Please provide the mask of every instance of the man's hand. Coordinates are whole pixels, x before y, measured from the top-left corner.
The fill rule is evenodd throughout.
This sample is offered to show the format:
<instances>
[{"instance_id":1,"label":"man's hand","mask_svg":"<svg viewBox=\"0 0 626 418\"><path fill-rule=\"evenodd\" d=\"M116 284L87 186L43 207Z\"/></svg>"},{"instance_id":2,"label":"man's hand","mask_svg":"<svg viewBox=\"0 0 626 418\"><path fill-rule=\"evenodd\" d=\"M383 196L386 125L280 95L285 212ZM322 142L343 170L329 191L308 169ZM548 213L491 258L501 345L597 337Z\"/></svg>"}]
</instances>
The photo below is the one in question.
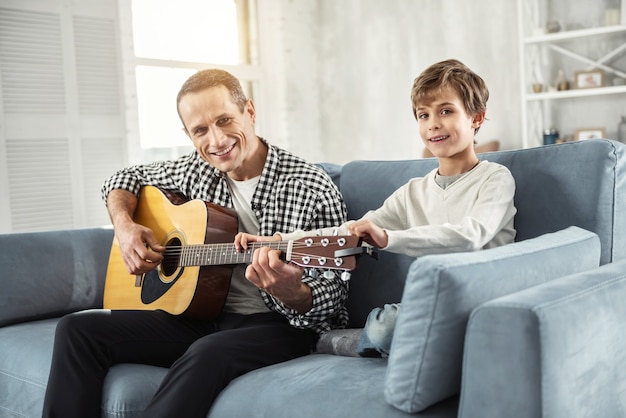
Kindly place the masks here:
<instances>
[{"instance_id":1,"label":"man's hand","mask_svg":"<svg viewBox=\"0 0 626 418\"><path fill-rule=\"evenodd\" d=\"M166 248L159 244L154 235L152 230L139 224L129 222L121 226L116 226L115 232L122 254L123 259L130 274L138 275L147 273L157 267L163 259L162 253Z\"/></svg>"},{"instance_id":2,"label":"man's hand","mask_svg":"<svg viewBox=\"0 0 626 418\"><path fill-rule=\"evenodd\" d=\"M130 274L144 274L156 268L163 259L161 252L165 251L165 247L161 246L157 241L152 230L134 222L132 216L137 205L137 199L135 195L125 190L120 189L116 189L111 191L107 197L107 208L111 219L114 226L115 234L118 240L123 259Z\"/></svg>"},{"instance_id":3,"label":"man's hand","mask_svg":"<svg viewBox=\"0 0 626 418\"><path fill-rule=\"evenodd\" d=\"M304 269L294 264L286 263L280 257L280 251L271 249L270 247L262 247L254 251L252 264L247 267L245 277L256 286L279 300L288 307L302 314L308 312L312 307L312 296L311 289L301 281Z\"/></svg>"},{"instance_id":4,"label":"man's hand","mask_svg":"<svg viewBox=\"0 0 626 418\"><path fill-rule=\"evenodd\" d=\"M234 244L237 251L240 252L247 249L249 242L259 242L280 241L281 239L280 235L268 236L261 236L240 232L234 237Z\"/></svg>"},{"instance_id":5,"label":"man's hand","mask_svg":"<svg viewBox=\"0 0 626 418\"><path fill-rule=\"evenodd\" d=\"M388 237L386 231L365 218L346 225L351 234L355 235L361 238L370 245L380 248L385 248L388 244Z\"/></svg>"}]
</instances>

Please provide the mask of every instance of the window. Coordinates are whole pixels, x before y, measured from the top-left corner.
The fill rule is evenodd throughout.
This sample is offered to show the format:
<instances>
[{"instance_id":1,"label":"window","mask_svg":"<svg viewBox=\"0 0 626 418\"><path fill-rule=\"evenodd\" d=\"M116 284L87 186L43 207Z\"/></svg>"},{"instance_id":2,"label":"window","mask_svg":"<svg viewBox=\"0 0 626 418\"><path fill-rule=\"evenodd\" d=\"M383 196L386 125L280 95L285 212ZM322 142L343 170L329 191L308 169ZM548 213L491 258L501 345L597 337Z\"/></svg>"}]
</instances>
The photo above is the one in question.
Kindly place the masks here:
<instances>
[{"instance_id":1,"label":"window","mask_svg":"<svg viewBox=\"0 0 626 418\"><path fill-rule=\"evenodd\" d=\"M254 50L251 46L253 39L254 17L252 0L181 0L174 2L170 0L132 0L132 19L137 100L137 111L139 144L142 151L141 160L150 160L162 156L166 158L173 155L158 149L171 148L177 151L182 147L191 149L191 143L184 133L176 111L175 97L183 82L198 69L213 67L223 68L239 77L247 94L252 97L257 74Z\"/></svg>"},{"instance_id":2,"label":"window","mask_svg":"<svg viewBox=\"0 0 626 418\"><path fill-rule=\"evenodd\" d=\"M0 137L0 233L100 226L110 222L100 195L100 186L109 175L131 163L180 156L182 147L191 149L190 142L182 132L175 107L175 97L182 82L191 74L201 68L218 67L228 70L240 79L248 95L259 102L261 72L256 53L256 17L255 0L43 0L4 0L0 7Z\"/></svg>"}]
</instances>

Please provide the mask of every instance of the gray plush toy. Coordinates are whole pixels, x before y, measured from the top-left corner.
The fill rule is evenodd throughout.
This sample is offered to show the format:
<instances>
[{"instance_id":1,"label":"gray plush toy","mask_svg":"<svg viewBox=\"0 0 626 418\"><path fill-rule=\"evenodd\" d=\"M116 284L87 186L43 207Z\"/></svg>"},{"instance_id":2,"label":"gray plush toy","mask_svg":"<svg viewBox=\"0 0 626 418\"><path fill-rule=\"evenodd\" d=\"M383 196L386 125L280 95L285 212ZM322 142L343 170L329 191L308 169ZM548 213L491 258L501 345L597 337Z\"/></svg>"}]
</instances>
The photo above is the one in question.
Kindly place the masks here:
<instances>
[{"instance_id":1,"label":"gray plush toy","mask_svg":"<svg viewBox=\"0 0 626 418\"><path fill-rule=\"evenodd\" d=\"M394 303L392 304L386 304L381 308L374 308L370 313L367 318L365 326L360 336L357 346L357 354L363 357L380 357L387 358L390 351L393 333L400 308L400 303Z\"/></svg>"}]
</instances>

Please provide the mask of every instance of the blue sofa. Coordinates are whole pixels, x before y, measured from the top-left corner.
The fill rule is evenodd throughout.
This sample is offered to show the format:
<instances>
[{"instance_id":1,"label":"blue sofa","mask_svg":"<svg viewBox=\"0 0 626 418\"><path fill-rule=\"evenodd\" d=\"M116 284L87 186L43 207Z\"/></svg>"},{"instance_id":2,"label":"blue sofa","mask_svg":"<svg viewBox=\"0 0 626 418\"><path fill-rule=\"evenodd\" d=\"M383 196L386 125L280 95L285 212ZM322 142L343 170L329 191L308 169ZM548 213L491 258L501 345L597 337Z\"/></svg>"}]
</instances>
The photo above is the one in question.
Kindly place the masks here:
<instances>
[{"instance_id":1,"label":"blue sofa","mask_svg":"<svg viewBox=\"0 0 626 418\"><path fill-rule=\"evenodd\" d=\"M516 179L516 243L478 252L427 256L416 259L380 251L378 261L363 256L352 276L348 303L353 331L362 328L371 309L390 302L402 302L389 358L368 358L317 352L301 358L254 371L233 381L221 394L208 416L213 418L252 417L437 417L626 417L626 338L622 328L626 320L626 201L626 145L611 140L590 140L535 148L481 154L481 158L507 165ZM0 417L40 417L48 373L55 326L60 316L68 312L100 307L113 230L105 228L84 229L0 235ZM323 165L340 186L352 219L379 205L394 190L412 177L423 175L437 165L434 158L402 161L353 161L343 166ZM118 364L111 369L104 384L102 417L138 417L167 370L140 364ZM359 335L339 330L336 335Z\"/></svg>"}]
</instances>

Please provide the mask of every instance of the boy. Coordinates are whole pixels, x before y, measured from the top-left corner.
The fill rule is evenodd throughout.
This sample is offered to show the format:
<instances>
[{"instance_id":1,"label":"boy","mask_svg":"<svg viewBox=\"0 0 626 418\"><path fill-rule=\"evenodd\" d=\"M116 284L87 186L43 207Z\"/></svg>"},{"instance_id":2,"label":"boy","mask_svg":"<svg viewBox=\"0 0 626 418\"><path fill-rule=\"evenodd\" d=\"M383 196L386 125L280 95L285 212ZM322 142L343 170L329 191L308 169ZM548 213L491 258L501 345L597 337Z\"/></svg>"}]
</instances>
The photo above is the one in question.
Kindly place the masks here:
<instances>
[{"instance_id":1,"label":"boy","mask_svg":"<svg viewBox=\"0 0 626 418\"><path fill-rule=\"evenodd\" d=\"M428 150L438 158L439 166L424 177L412 179L393 193L380 208L368 212L361 219L344 223L339 229L339 235L350 234L359 236L366 242L381 249L416 257L429 254L480 250L513 242L515 235L513 220L516 211L513 200L515 189L514 179L507 168L498 164L479 160L474 149L474 137L484 122L489 93L483 79L457 60L447 60L432 65L415 79L411 94L413 113L417 121L421 138ZM298 239L312 232L296 231L288 234L277 233L272 237L261 237L240 233L234 239L238 251L250 241ZM332 235L333 229L328 228L321 230L321 235Z\"/></svg>"}]
</instances>

